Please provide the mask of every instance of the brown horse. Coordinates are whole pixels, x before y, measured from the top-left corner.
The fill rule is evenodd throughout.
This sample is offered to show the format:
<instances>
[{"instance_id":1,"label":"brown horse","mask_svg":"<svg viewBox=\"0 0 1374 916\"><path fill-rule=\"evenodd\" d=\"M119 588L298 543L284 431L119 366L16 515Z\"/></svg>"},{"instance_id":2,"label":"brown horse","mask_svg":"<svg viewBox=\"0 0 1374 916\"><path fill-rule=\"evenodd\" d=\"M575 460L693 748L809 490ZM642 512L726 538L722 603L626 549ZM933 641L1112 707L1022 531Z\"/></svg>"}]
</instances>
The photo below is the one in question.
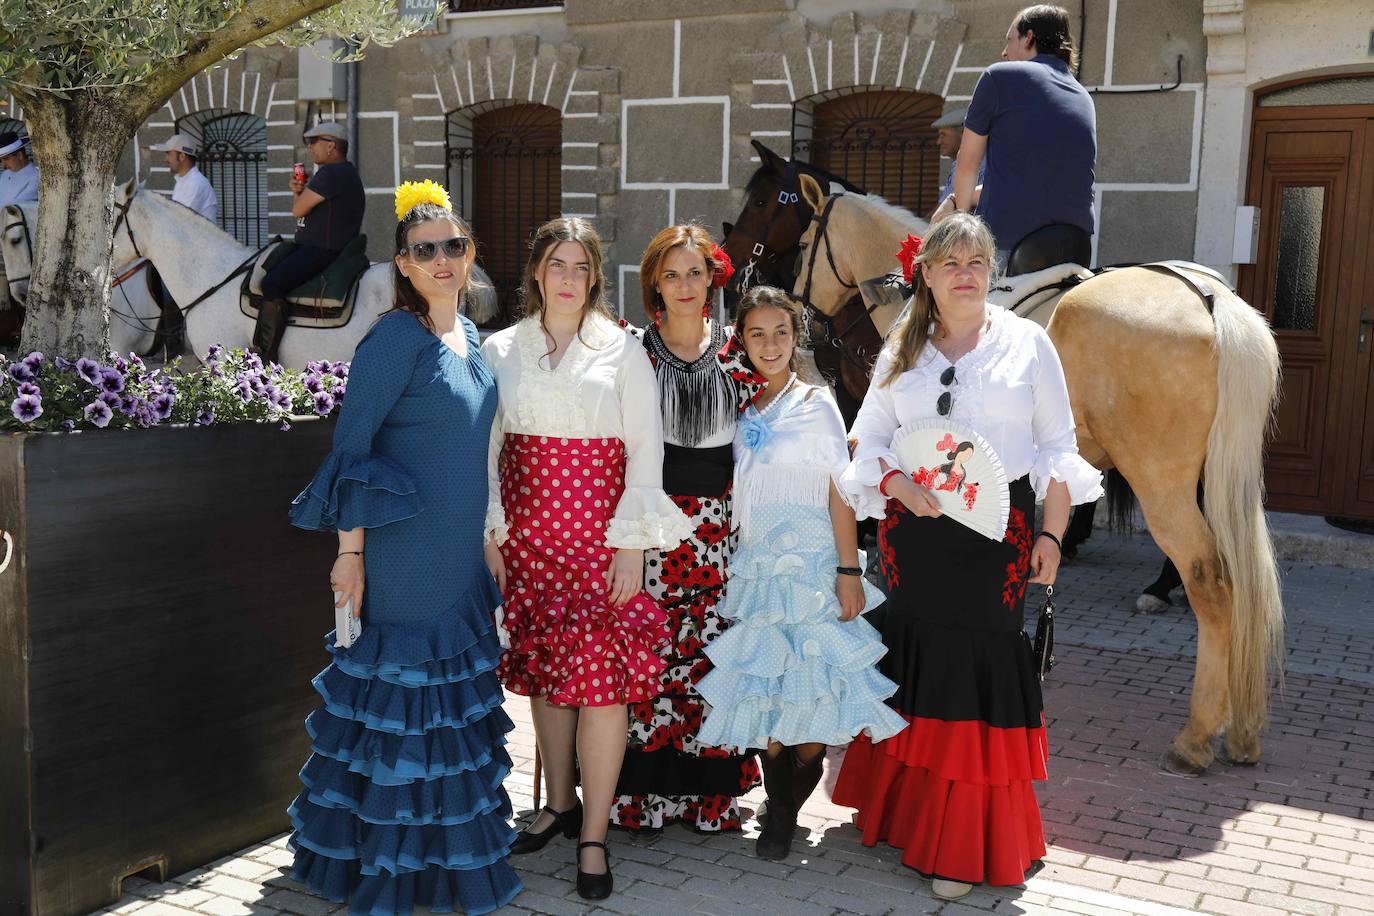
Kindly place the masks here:
<instances>
[{"instance_id":1,"label":"brown horse","mask_svg":"<svg viewBox=\"0 0 1374 916\"><path fill-rule=\"evenodd\" d=\"M1225 731L1224 751L1232 762L1252 765L1260 756L1259 732L1267 713L1270 671L1281 667L1283 609L1272 545L1263 506L1262 456L1278 394L1279 358L1272 332L1259 312L1216 283L1210 311L1193 286L1174 275L1139 266L1095 275L1064 293L1047 325L1066 372L1081 455L1101 470L1116 468L1134 490L1153 538L1180 570L1199 627L1195 676L1188 721L1163 758L1170 772L1199 776L1214 759L1212 737ZM910 214L877 199L851 194L828 196L816 182L801 177L802 192L817 215L802 240L805 268L794 289L819 310L835 310L848 299L850 286L887 272L902 238L925 225ZM874 311L875 322L884 330L900 307L889 301ZM1199 482L1205 483L1201 508L1196 495Z\"/></svg>"}]
</instances>

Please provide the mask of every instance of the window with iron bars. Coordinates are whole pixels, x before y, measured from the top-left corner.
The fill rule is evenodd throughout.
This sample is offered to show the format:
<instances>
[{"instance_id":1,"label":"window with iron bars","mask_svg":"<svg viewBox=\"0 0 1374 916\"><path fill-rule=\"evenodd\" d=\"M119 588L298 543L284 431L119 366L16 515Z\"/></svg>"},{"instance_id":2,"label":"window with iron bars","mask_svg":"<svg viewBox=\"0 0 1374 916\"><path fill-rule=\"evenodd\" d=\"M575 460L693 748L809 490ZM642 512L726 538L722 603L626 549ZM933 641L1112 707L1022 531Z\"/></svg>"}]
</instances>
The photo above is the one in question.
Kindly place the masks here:
<instances>
[{"instance_id":1,"label":"window with iron bars","mask_svg":"<svg viewBox=\"0 0 1374 916\"><path fill-rule=\"evenodd\" d=\"M499 12L549 7L563 7L563 0L447 0L447 11L451 13Z\"/></svg>"},{"instance_id":2,"label":"window with iron bars","mask_svg":"<svg viewBox=\"0 0 1374 916\"><path fill-rule=\"evenodd\" d=\"M219 202L218 224L243 244L256 248L265 245L268 239L267 129L265 119L256 115L225 109L204 109L176 121L176 131L188 134L199 141L201 151L197 164L215 189Z\"/></svg>"}]
</instances>

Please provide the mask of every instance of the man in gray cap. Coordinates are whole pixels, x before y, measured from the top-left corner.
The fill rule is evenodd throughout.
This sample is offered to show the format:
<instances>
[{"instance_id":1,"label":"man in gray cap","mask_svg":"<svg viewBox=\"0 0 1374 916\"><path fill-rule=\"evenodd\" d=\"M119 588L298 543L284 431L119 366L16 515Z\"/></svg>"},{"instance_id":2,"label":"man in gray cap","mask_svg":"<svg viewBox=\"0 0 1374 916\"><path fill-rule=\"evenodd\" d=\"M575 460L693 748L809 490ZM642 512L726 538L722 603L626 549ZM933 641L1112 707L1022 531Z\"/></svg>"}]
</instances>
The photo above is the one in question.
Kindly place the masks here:
<instances>
[{"instance_id":1,"label":"man in gray cap","mask_svg":"<svg viewBox=\"0 0 1374 916\"><path fill-rule=\"evenodd\" d=\"M212 185L198 167L199 144L187 134L175 133L162 144L151 144L149 149L164 153L164 159L175 180L172 200L185 206L212 222L217 222L219 207L218 197Z\"/></svg>"},{"instance_id":2,"label":"man in gray cap","mask_svg":"<svg viewBox=\"0 0 1374 916\"><path fill-rule=\"evenodd\" d=\"M348 145L344 127L336 122L321 122L306 131L303 138L317 169L307 182L293 177L289 185L294 196L292 214L297 218L296 249L266 274L261 285L264 300L260 305L253 340L253 349L266 359L275 359L287 322L287 296L294 289L324 271L337 257L340 251L360 233L365 205L365 191L356 167L347 160Z\"/></svg>"},{"instance_id":3,"label":"man in gray cap","mask_svg":"<svg viewBox=\"0 0 1374 916\"><path fill-rule=\"evenodd\" d=\"M939 203L928 220L933 223L953 210L954 179L957 159L962 137L966 110L965 106L946 109L944 113L930 125L937 129L937 145L941 156L951 160L946 181L941 192ZM982 184L984 171L981 164L978 175L978 185Z\"/></svg>"},{"instance_id":4,"label":"man in gray cap","mask_svg":"<svg viewBox=\"0 0 1374 916\"><path fill-rule=\"evenodd\" d=\"M5 169L0 174L0 206L28 201L37 201L39 194L39 173L28 154L28 137L12 132L0 133L0 161Z\"/></svg>"}]
</instances>

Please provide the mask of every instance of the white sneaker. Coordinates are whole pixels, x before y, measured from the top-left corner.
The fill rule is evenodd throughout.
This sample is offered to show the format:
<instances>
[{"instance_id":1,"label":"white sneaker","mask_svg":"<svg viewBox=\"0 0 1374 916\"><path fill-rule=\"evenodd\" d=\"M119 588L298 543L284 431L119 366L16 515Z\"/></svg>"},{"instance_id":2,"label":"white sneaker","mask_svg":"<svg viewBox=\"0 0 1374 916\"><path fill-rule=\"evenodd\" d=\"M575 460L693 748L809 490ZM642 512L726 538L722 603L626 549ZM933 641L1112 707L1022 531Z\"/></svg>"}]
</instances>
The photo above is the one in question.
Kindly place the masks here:
<instances>
[{"instance_id":1,"label":"white sneaker","mask_svg":"<svg viewBox=\"0 0 1374 916\"><path fill-rule=\"evenodd\" d=\"M939 898L947 900L956 900L968 895L972 889L972 884L936 878L932 880L931 887L932 893Z\"/></svg>"}]
</instances>

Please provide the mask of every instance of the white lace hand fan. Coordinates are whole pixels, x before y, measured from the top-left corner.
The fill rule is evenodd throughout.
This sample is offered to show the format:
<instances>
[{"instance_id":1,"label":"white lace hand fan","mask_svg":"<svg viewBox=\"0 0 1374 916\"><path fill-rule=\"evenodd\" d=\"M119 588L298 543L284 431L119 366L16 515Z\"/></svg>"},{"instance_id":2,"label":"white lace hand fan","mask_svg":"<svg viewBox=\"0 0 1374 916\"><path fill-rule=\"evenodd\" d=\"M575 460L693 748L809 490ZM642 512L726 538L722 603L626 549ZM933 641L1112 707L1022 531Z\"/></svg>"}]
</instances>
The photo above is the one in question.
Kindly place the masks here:
<instances>
[{"instance_id":1,"label":"white lace hand fan","mask_svg":"<svg viewBox=\"0 0 1374 916\"><path fill-rule=\"evenodd\" d=\"M894 434L893 447L902 468L916 483L932 491L946 516L995 541L1001 541L1005 537L1010 507L1009 485L1000 458L980 435L967 428L940 418L932 418L905 425Z\"/></svg>"}]
</instances>

